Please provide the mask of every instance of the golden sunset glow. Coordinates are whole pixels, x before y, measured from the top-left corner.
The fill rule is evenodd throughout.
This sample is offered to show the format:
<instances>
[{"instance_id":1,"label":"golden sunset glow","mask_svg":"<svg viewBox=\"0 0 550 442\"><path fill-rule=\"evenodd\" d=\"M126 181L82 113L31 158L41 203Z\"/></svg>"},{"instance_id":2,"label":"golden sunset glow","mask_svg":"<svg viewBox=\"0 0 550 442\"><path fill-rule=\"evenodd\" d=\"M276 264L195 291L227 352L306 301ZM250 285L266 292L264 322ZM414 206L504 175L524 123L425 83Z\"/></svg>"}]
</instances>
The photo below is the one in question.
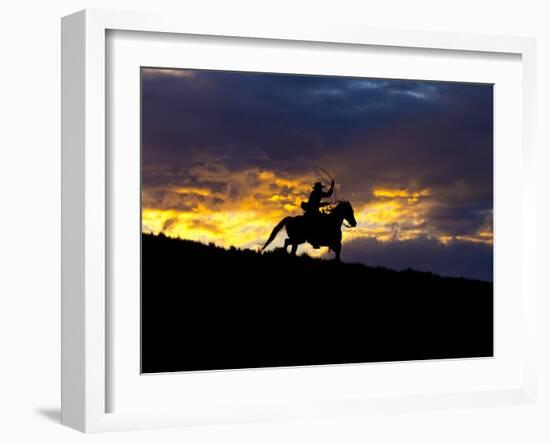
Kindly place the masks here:
<instances>
[{"instance_id":1,"label":"golden sunset glow","mask_svg":"<svg viewBox=\"0 0 550 442\"><path fill-rule=\"evenodd\" d=\"M224 168L203 170L196 168L199 180L208 185L202 186L179 186L175 188L152 188L143 192L142 230L147 233L163 233L169 236L178 237L205 242L211 242L226 247L256 248L262 245L274 226L284 217L290 215L297 215L302 211L298 208L302 199L307 198L311 186L307 177L291 177L287 175L255 169L232 174ZM150 194L161 191L164 196L160 207L148 207L147 202L151 201ZM209 187L219 182L222 178L228 181L216 192ZM186 210L161 207L170 205L175 206L184 206Z\"/></svg>"},{"instance_id":2,"label":"golden sunset glow","mask_svg":"<svg viewBox=\"0 0 550 442\"><path fill-rule=\"evenodd\" d=\"M197 168L199 185L146 189L143 195L142 227L145 233L163 233L168 236L189 239L206 243L214 243L220 246L259 249L275 225L284 217L301 215L300 202L307 200L314 177L306 174L294 176L256 169L232 173L221 166L202 170ZM363 237L384 241L397 240L403 241L425 236L434 237L444 244L459 240L492 244L493 237L491 227L486 227L471 235L450 236L431 230L428 222L430 209L433 205L429 189L411 190L403 188L375 187L368 202L354 205L357 228L343 230L343 242ZM159 207L148 207L146 202L150 200L150 193L161 191L164 196ZM315 250L308 246L303 246L302 250L314 256L322 255L325 251ZM272 247L280 247L285 235L281 235ZM186 208L161 208L163 206L178 205ZM224 183L218 190L213 189L214 184Z\"/></svg>"},{"instance_id":3,"label":"golden sunset glow","mask_svg":"<svg viewBox=\"0 0 550 442\"><path fill-rule=\"evenodd\" d=\"M438 237L438 240L444 244L450 244L454 241L464 241L474 243L479 243L483 244L492 245L493 243L493 237L492 233L489 234L485 232L480 232L475 235L458 235L454 236L444 235Z\"/></svg>"},{"instance_id":4,"label":"golden sunset glow","mask_svg":"<svg viewBox=\"0 0 550 442\"><path fill-rule=\"evenodd\" d=\"M428 188L418 192L412 192L405 189L397 189L377 188L373 189L373 194L375 197L402 198L406 198L410 202L416 202L421 197L428 196L429 192Z\"/></svg>"}]
</instances>

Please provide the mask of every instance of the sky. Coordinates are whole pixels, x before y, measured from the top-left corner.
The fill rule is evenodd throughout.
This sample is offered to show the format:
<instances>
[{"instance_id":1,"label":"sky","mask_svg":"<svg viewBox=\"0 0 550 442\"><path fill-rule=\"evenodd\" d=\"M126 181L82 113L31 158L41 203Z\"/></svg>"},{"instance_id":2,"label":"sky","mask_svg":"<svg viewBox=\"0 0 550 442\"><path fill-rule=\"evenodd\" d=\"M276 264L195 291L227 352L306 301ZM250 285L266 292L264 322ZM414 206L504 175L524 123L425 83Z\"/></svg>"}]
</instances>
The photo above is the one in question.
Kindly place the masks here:
<instances>
[{"instance_id":1,"label":"sky","mask_svg":"<svg viewBox=\"0 0 550 442\"><path fill-rule=\"evenodd\" d=\"M387 79L152 68L142 68L142 232L163 234L230 247L259 249L282 217L301 215L300 202L307 199L315 181L320 181L316 166L327 170L336 182L335 199L351 201L358 224L355 229L343 227L342 261L400 269L410 268L444 275L493 280L493 85ZM326 249L315 250L305 244L300 250L315 256L325 256ZM282 233L270 248L280 247L285 237Z\"/></svg>"}]
</instances>

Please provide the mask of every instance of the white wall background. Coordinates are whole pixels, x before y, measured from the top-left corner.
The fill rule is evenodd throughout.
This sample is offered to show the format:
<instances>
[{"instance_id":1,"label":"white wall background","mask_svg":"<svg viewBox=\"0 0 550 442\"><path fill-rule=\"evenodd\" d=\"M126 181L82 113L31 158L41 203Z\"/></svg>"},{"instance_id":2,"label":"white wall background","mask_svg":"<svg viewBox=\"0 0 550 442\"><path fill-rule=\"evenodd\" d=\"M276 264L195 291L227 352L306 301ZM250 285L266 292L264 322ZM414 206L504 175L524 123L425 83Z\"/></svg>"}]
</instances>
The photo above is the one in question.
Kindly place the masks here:
<instances>
[{"instance_id":1,"label":"white wall background","mask_svg":"<svg viewBox=\"0 0 550 442\"><path fill-rule=\"evenodd\" d=\"M498 0L432 0L340 1L304 0L251 1L245 0L146 1L140 0L55 0L51 1L9 0L0 6L0 343L0 441L36 440L72 441L92 437L96 440L115 441L183 440L198 441L259 441L300 440L323 441L346 440L400 441L550 441L550 352L549 301L542 296L540 300L540 396L538 405L530 406L383 415L322 421L309 421L121 433L86 436L59 425L60 389L60 23L60 17L86 7L134 10L167 10L175 14L187 14L246 17L250 20L278 22L288 20L359 24L364 26L534 36L538 39L539 203L539 272L542 277L548 254L542 251L550 236L544 226L550 226L546 191L550 190L549 159L550 138L545 128L550 115L549 88L546 79L550 78L550 16L544 1L528 0L505 2ZM540 278L543 293L550 293L550 284Z\"/></svg>"}]
</instances>

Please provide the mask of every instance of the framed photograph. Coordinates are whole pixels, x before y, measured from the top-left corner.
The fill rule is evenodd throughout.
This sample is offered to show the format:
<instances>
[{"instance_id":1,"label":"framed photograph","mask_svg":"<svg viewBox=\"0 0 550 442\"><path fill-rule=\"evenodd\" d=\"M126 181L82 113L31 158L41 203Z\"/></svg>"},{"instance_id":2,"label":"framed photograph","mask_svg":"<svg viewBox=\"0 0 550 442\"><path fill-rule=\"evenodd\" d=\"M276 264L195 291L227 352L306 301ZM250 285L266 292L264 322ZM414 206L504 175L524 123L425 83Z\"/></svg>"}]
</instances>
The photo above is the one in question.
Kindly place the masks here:
<instances>
[{"instance_id":1,"label":"framed photograph","mask_svg":"<svg viewBox=\"0 0 550 442\"><path fill-rule=\"evenodd\" d=\"M170 68L141 67L141 372L145 373L477 357L493 357L493 84Z\"/></svg>"},{"instance_id":2,"label":"framed photograph","mask_svg":"<svg viewBox=\"0 0 550 442\"><path fill-rule=\"evenodd\" d=\"M535 292L533 175L534 43L532 39L309 26L298 29L209 22L106 11L85 11L63 18L62 305L62 422L84 432L425 409L532 403L536 389L534 375Z\"/></svg>"}]
</instances>

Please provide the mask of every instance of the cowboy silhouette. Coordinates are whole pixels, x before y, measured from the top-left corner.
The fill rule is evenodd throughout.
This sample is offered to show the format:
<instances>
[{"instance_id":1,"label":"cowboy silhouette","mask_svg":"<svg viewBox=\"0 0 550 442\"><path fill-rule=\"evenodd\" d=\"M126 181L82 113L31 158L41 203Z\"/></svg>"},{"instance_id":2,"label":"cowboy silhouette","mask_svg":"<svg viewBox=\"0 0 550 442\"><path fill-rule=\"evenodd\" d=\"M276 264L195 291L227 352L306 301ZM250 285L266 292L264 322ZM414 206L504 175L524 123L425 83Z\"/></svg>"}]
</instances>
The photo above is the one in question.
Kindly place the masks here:
<instances>
[{"instance_id":1,"label":"cowboy silhouette","mask_svg":"<svg viewBox=\"0 0 550 442\"><path fill-rule=\"evenodd\" d=\"M320 182L315 183L311 193L307 202L302 202L301 207L304 211L306 215L320 215L320 208L329 205L330 203L321 201L322 198L327 198L331 196L333 192L334 186L334 180L332 180L329 190L325 193L323 190L324 185Z\"/></svg>"},{"instance_id":2,"label":"cowboy silhouette","mask_svg":"<svg viewBox=\"0 0 550 442\"><path fill-rule=\"evenodd\" d=\"M313 232L313 237L320 235L322 230L321 221L323 216L320 211L320 208L331 204L327 202L321 202L322 198L327 198L332 195L334 188L334 180L331 180L331 184L329 189L327 192L323 191L324 185L320 182L315 183L311 193L307 202L302 202L301 207L304 211L306 216L310 221L310 227ZM310 242L315 249L320 248L320 240L312 239L308 242Z\"/></svg>"}]
</instances>

